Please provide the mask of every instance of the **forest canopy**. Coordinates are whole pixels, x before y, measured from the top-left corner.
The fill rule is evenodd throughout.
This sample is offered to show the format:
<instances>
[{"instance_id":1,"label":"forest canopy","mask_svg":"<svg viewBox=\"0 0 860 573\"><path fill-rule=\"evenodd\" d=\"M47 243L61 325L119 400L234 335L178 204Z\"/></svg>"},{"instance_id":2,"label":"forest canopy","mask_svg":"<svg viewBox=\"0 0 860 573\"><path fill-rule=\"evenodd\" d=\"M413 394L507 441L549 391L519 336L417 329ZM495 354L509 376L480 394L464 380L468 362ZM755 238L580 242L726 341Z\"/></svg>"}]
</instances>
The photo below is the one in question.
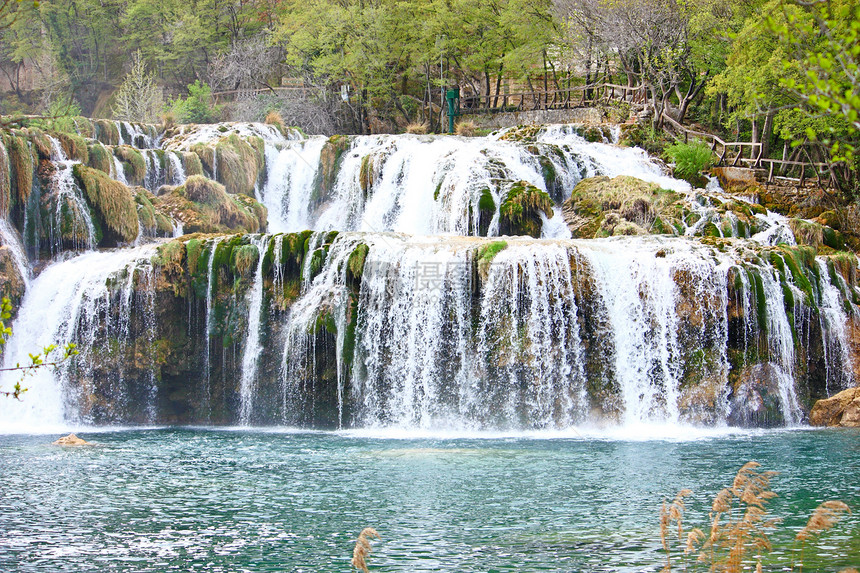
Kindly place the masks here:
<instances>
[{"instance_id":1,"label":"forest canopy","mask_svg":"<svg viewBox=\"0 0 860 573\"><path fill-rule=\"evenodd\" d=\"M0 113L61 113L69 107L86 115L152 121L166 112L177 120L259 120L274 109L287 122L318 133L396 131L416 122L439 130L442 86L459 86L463 94L495 97L514 92L544 92L600 82L645 87L658 129L664 112L681 123L699 123L710 129L764 144L768 153L782 153L782 143L818 142L836 158L853 162L859 124L860 5L854 0L494 0L478 2L455 0L46 0L3 0L0 16L0 90L4 91ZM146 95L136 103L134 93Z\"/></svg>"}]
</instances>

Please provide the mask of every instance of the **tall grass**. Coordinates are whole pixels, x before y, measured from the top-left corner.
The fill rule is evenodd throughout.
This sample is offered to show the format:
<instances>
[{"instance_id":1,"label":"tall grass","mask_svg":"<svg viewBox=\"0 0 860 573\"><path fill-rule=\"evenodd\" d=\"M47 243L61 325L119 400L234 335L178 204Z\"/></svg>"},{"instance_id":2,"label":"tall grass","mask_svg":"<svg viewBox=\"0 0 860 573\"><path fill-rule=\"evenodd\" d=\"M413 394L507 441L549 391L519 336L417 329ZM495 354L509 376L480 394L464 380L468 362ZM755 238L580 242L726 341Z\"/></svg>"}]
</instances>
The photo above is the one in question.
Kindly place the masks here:
<instances>
[{"instance_id":1,"label":"tall grass","mask_svg":"<svg viewBox=\"0 0 860 573\"><path fill-rule=\"evenodd\" d=\"M720 573L739 573L750 570L762 571L762 558L772 550L770 536L781 520L769 516L767 503L778 495L771 490L770 481L778 472L759 470L760 464L752 460L740 468L730 485L719 492L712 501L709 516L710 527L707 535L702 529L692 528L684 536L683 521L685 509L684 498L692 494L690 489L682 489L670 505L664 500L660 514L660 535L663 548L666 553L666 564L663 571L667 573L673 569L672 555L676 554L676 563L684 563L684 571L706 565L709 571ZM802 572L804 547L807 542L833 527L844 513L851 511L842 501L825 501L814 511L807 524L796 536L795 558L789 570ZM669 537L674 536L673 521L677 528L677 544Z\"/></svg>"},{"instance_id":2,"label":"tall grass","mask_svg":"<svg viewBox=\"0 0 860 573\"><path fill-rule=\"evenodd\" d=\"M354 568L364 573L368 573L366 560L372 550L369 539L375 538L380 539L379 535L374 528L367 527L360 532L353 551L353 556L351 563Z\"/></svg>"}]
</instances>

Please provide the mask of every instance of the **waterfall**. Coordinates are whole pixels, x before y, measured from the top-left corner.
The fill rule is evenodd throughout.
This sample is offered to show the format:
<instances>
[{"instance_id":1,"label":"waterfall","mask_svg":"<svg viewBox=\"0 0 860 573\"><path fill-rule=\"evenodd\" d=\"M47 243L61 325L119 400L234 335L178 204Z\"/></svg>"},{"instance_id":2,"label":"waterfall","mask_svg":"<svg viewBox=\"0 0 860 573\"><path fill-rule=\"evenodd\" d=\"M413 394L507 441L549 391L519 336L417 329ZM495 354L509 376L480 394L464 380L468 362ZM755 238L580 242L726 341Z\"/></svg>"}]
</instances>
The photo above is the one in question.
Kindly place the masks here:
<instances>
[{"instance_id":1,"label":"waterfall","mask_svg":"<svg viewBox=\"0 0 860 573\"><path fill-rule=\"evenodd\" d=\"M122 164L117 157L112 155L112 162L111 177L127 186L128 186L128 181L125 175L124 168Z\"/></svg>"},{"instance_id":2,"label":"waterfall","mask_svg":"<svg viewBox=\"0 0 860 573\"><path fill-rule=\"evenodd\" d=\"M53 192L56 196L55 212L50 222L52 252L57 253L62 251L64 218L69 216L70 224L68 231L71 235L74 250L93 249L96 232L89 208L80 189L74 179L72 167L80 162L68 160L56 138L49 136L52 147L52 160L57 168L53 180Z\"/></svg>"},{"instance_id":3,"label":"waterfall","mask_svg":"<svg viewBox=\"0 0 860 573\"><path fill-rule=\"evenodd\" d=\"M268 208L270 229L280 232L294 232L309 228L308 222L311 218L312 193L319 168L319 159L321 150L326 141L324 137L317 137L309 139L288 142L280 149L270 144L265 145L265 156L268 169L266 181L260 194L260 201Z\"/></svg>"},{"instance_id":4,"label":"waterfall","mask_svg":"<svg viewBox=\"0 0 860 573\"><path fill-rule=\"evenodd\" d=\"M186 179L186 175L183 167L181 158L177 152L166 152L166 156L169 162L170 168L170 185L182 185Z\"/></svg>"},{"instance_id":5,"label":"waterfall","mask_svg":"<svg viewBox=\"0 0 860 573\"><path fill-rule=\"evenodd\" d=\"M251 420L254 405L255 391L259 355L261 351L260 342L260 333L263 308L263 263L269 236L255 237L252 244L258 249L258 258L253 284L247 295L248 317L247 331L242 356L241 376L239 389L240 403L239 420L242 425L248 425Z\"/></svg>"},{"instance_id":6,"label":"waterfall","mask_svg":"<svg viewBox=\"0 0 860 573\"><path fill-rule=\"evenodd\" d=\"M25 285L25 289L29 287L31 276L31 272L29 266L29 261L22 245L18 238L18 234L5 218L0 218L0 241L2 241L2 245L7 247L11 253L13 261Z\"/></svg>"},{"instance_id":7,"label":"waterfall","mask_svg":"<svg viewBox=\"0 0 860 573\"><path fill-rule=\"evenodd\" d=\"M214 262L217 248L222 239L220 237L212 240L209 253L207 273L206 308L206 315L204 341L205 353L204 370L205 368L205 384L203 393L205 401L204 408L208 415L211 414L211 342L213 326L213 311L214 307L213 298L214 291L216 284Z\"/></svg>"},{"instance_id":8,"label":"waterfall","mask_svg":"<svg viewBox=\"0 0 860 573\"><path fill-rule=\"evenodd\" d=\"M821 258L817 258L816 262L820 277L821 295L819 303L819 317L822 334L823 357L825 361L826 381L826 389L829 395L847 388L853 383L853 365L848 343L847 328L848 319L843 304L843 293L848 288L843 279L835 272L831 273L825 260Z\"/></svg>"},{"instance_id":9,"label":"waterfall","mask_svg":"<svg viewBox=\"0 0 860 573\"><path fill-rule=\"evenodd\" d=\"M140 421L147 422L154 412L155 381L147 388L130 389L123 384L123 352L131 352L134 345L155 338L154 299L147 293L139 305L130 289L134 280L137 290L148 292L154 288L151 259L155 252L152 246L106 252L90 252L49 266L33 281L22 302L14 328L14 334L4 350L3 367L30 364L29 355L51 344L62 346L71 342L77 343L80 354L55 372L49 368L37 369L22 382L27 389L22 401L0 400L0 419L6 430L38 429L70 423L85 423L95 416L115 422L137 418L131 411L98 412L99 394L108 392L129 402L133 394L141 400L126 404L128 408L143 408L146 413ZM130 333L128 320L130 313L142 313L146 326L141 333ZM18 378L18 372L4 372L0 378L0 388L13 387ZM113 296L110 283L120 284L121 297Z\"/></svg>"}]
</instances>

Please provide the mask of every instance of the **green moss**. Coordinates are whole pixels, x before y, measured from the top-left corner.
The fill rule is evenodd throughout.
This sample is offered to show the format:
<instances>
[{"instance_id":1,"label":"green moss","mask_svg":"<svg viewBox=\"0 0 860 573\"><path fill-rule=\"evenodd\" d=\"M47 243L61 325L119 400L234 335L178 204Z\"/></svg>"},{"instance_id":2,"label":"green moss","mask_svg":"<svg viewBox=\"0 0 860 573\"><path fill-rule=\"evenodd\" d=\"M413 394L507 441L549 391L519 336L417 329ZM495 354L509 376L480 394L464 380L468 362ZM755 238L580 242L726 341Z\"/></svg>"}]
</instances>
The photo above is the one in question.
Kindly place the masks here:
<instances>
[{"instance_id":1,"label":"green moss","mask_svg":"<svg viewBox=\"0 0 860 573\"><path fill-rule=\"evenodd\" d=\"M792 248L784 246L780 248L786 266L791 272L793 283L807 295L806 305L815 307L815 298L813 292L811 283L804 272L802 266L807 268L814 262L814 250L810 252L810 248Z\"/></svg>"},{"instance_id":2,"label":"green moss","mask_svg":"<svg viewBox=\"0 0 860 573\"><path fill-rule=\"evenodd\" d=\"M708 222L702 227L701 234L704 237L714 237L718 238L722 236L718 227L712 222Z\"/></svg>"},{"instance_id":3,"label":"green moss","mask_svg":"<svg viewBox=\"0 0 860 573\"><path fill-rule=\"evenodd\" d=\"M135 197L135 201L137 204L139 222L142 227L151 231L155 231L157 227L155 216L155 211L149 195L147 191L141 190L136 193Z\"/></svg>"},{"instance_id":4,"label":"green moss","mask_svg":"<svg viewBox=\"0 0 860 573\"><path fill-rule=\"evenodd\" d=\"M181 212L186 232L222 232L232 230L240 230L253 233L265 226L265 209L249 197L228 195L222 185L201 176L188 177L185 183L160 198L166 209ZM263 214L262 222L255 214L255 210ZM249 208L248 204L256 206Z\"/></svg>"},{"instance_id":5,"label":"green moss","mask_svg":"<svg viewBox=\"0 0 860 573\"><path fill-rule=\"evenodd\" d=\"M841 251L845 250L845 242L844 238L840 232L829 227L825 226L822 230L822 236L823 244L837 251Z\"/></svg>"},{"instance_id":6,"label":"green moss","mask_svg":"<svg viewBox=\"0 0 860 573\"><path fill-rule=\"evenodd\" d=\"M119 145L120 140L119 131L115 122L106 120L99 119L94 121L95 127L95 138L105 145Z\"/></svg>"},{"instance_id":7,"label":"green moss","mask_svg":"<svg viewBox=\"0 0 860 573\"><path fill-rule=\"evenodd\" d=\"M85 166L81 164L74 164L73 169L74 175L85 192L86 198L100 220L104 224L108 242L132 242L137 238L139 231L138 215L135 200L130 190L123 184L113 180L103 172Z\"/></svg>"},{"instance_id":8,"label":"green moss","mask_svg":"<svg viewBox=\"0 0 860 573\"><path fill-rule=\"evenodd\" d=\"M309 255L311 256L309 269L302 268L302 280L312 280L323 268L327 254L326 249L322 248L317 248ZM310 276L305 277L305 271L307 270Z\"/></svg>"},{"instance_id":9,"label":"green moss","mask_svg":"<svg viewBox=\"0 0 860 573\"><path fill-rule=\"evenodd\" d=\"M156 228L156 232L158 236L171 236L174 231L174 227L172 221L166 216L159 212L155 213Z\"/></svg>"},{"instance_id":10,"label":"green moss","mask_svg":"<svg viewBox=\"0 0 860 573\"><path fill-rule=\"evenodd\" d=\"M147 168L145 160L140 152L136 149L127 145L114 147L114 154L122 163L127 181L133 185L141 185L145 182Z\"/></svg>"},{"instance_id":11,"label":"green moss","mask_svg":"<svg viewBox=\"0 0 860 573\"><path fill-rule=\"evenodd\" d=\"M203 166L199 157L196 153L190 152L182 152L181 155L183 168L187 178L193 175L204 175Z\"/></svg>"},{"instance_id":12,"label":"green moss","mask_svg":"<svg viewBox=\"0 0 860 573\"><path fill-rule=\"evenodd\" d=\"M376 172L372 155L367 155L362 158L359 178L360 186L366 198L369 191L372 187L378 175ZM441 182L437 187L434 196L434 200L437 200L441 184Z\"/></svg>"},{"instance_id":13,"label":"green moss","mask_svg":"<svg viewBox=\"0 0 860 573\"><path fill-rule=\"evenodd\" d=\"M547 217L553 217L553 202L547 193L524 181L521 181L512 185L500 207L500 229L502 234L513 235L528 235L536 238L540 237L542 227L541 212Z\"/></svg>"},{"instance_id":14,"label":"green moss","mask_svg":"<svg viewBox=\"0 0 860 573\"><path fill-rule=\"evenodd\" d=\"M190 239L185 242L187 266L189 274L195 277L198 273L198 265L203 249L203 244L201 240L196 238L194 239Z\"/></svg>"},{"instance_id":15,"label":"green moss","mask_svg":"<svg viewBox=\"0 0 860 573\"><path fill-rule=\"evenodd\" d=\"M206 172L213 173L214 161L215 155L214 148L208 146L202 143L192 145L191 150L197 157L201 165L201 170L205 169ZM185 173L188 173L187 168Z\"/></svg>"},{"instance_id":16,"label":"green moss","mask_svg":"<svg viewBox=\"0 0 860 573\"><path fill-rule=\"evenodd\" d=\"M94 143L88 147L88 159L87 163L89 167L99 170L107 174L111 174L112 161L113 157L110 151L100 143Z\"/></svg>"},{"instance_id":17,"label":"green moss","mask_svg":"<svg viewBox=\"0 0 860 573\"><path fill-rule=\"evenodd\" d=\"M255 270L259 257L259 249L254 245L244 245L233 249L233 266L236 276L246 277L250 275L251 271Z\"/></svg>"},{"instance_id":18,"label":"green moss","mask_svg":"<svg viewBox=\"0 0 860 573\"><path fill-rule=\"evenodd\" d=\"M349 149L351 144L347 135L335 135L330 138L323 147L320 154L320 166L318 170L315 185L314 198L315 202L324 202L334 186L342 159L345 152Z\"/></svg>"},{"instance_id":19,"label":"green moss","mask_svg":"<svg viewBox=\"0 0 860 573\"><path fill-rule=\"evenodd\" d=\"M66 133L57 133L56 135L67 157L70 159L79 161L85 164L89 163L89 156L88 147L85 139L79 136Z\"/></svg>"},{"instance_id":20,"label":"green moss","mask_svg":"<svg viewBox=\"0 0 860 573\"><path fill-rule=\"evenodd\" d=\"M180 276L183 274L183 262L185 257L186 251L184 243L178 240L174 240L158 246L157 254L153 259L153 263L161 267L169 274Z\"/></svg>"},{"instance_id":21,"label":"green moss","mask_svg":"<svg viewBox=\"0 0 860 573\"><path fill-rule=\"evenodd\" d=\"M767 333L767 328L768 324L767 317L767 300L765 294L761 277L757 272L752 272L750 277L754 290L756 309L759 328L762 333Z\"/></svg>"},{"instance_id":22,"label":"green moss","mask_svg":"<svg viewBox=\"0 0 860 573\"><path fill-rule=\"evenodd\" d=\"M349 283L355 287L360 285L366 259L369 252L369 247L363 243L357 246L350 255L347 265L347 279Z\"/></svg>"},{"instance_id":23,"label":"green moss","mask_svg":"<svg viewBox=\"0 0 860 573\"><path fill-rule=\"evenodd\" d=\"M234 133L226 137L221 139L216 146L215 161L217 161L217 170L218 180L223 183L228 193L237 194L253 195L258 175L265 164L261 154L249 143Z\"/></svg>"},{"instance_id":24,"label":"green moss","mask_svg":"<svg viewBox=\"0 0 860 573\"><path fill-rule=\"evenodd\" d=\"M20 203L24 205L29 197L32 190L33 182L34 164L29 145L27 139L13 135L10 136L7 151L11 168L10 173L11 191Z\"/></svg>"}]
</instances>

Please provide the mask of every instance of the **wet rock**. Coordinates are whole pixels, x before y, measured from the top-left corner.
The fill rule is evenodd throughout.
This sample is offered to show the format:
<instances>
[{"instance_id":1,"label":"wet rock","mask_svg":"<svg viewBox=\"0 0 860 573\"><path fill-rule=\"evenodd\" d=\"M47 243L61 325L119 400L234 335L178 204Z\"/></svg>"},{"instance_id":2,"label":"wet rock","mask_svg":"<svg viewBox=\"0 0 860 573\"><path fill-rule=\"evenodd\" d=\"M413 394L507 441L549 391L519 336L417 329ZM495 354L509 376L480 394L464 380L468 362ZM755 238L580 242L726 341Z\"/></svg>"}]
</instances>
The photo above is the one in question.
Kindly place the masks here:
<instances>
[{"instance_id":1,"label":"wet rock","mask_svg":"<svg viewBox=\"0 0 860 573\"><path fill-rule=\"evenodd\" d=\"M860 427L860 387L845 390L829 398L817 401L810 412L810 425L818 426Z\"/></svg>"},{"instance_id":2,"label":"wet rock","mask_svg":"<svg viewBox=\"0 0 860 573\"><path fill-rule=\"evenodd\" d=\"M729 401L729 412L726 420L731 426L750 427L771 427L784 425L785 417L780 404L779 379L779 374L776 367L768 363L749 366L741 372L737 384Z\"/></svg>"},{"instance_id":3,"label":"wet rock","mask_svg":"<svg viewBox=\"0 0 860 573\"><path fill-rule=\"evenodd\" d=\"M62 437L52 443L52 445L69 446L77 446L92 445L92 443L84 440L78 437L73 433L72 433L67 436Z\"/></svg>"}]
</instances>

